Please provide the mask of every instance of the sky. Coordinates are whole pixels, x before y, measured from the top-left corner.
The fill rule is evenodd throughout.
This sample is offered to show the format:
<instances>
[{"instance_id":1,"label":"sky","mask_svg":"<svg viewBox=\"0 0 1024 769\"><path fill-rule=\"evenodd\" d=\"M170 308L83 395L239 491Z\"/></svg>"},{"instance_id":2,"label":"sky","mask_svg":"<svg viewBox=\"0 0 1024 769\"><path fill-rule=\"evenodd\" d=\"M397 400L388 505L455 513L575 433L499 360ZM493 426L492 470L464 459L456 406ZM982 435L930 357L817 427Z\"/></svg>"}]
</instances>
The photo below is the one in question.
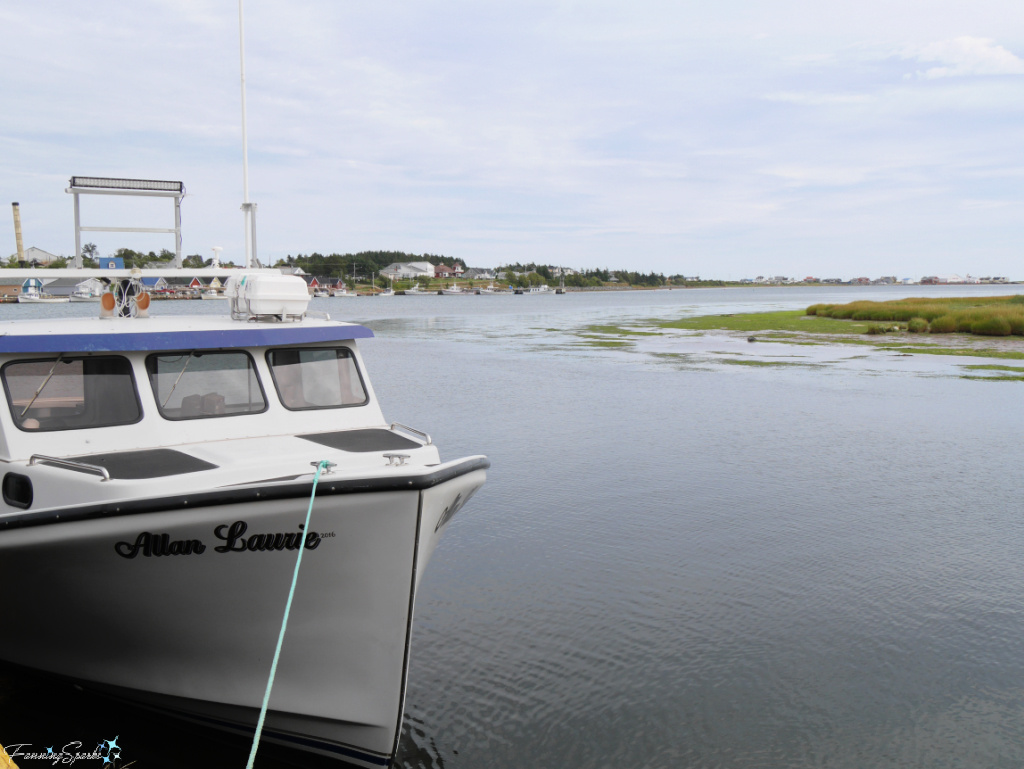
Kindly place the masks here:
<instances>
[{"instance_id":1,"label":"sky","mask_svg":"<svg viewBox=\"0 0 1024 769\"><path fill-rule=\"evenodd\" d=\"M1019 0L862 0L840 3L781 0L572 1L500 0L340 3L333 0L246 0L244 8L249 198L257 204L257 246L263 263L298 254L389 250L454 256L473 268L527 262L738 280L759 275L831 278L965 274L1024 279L1024 19ZM7 203L19 201L25 244L63 255L75 252L71 175L183 181L183 253L244 260L239 10L235 0L42 0L0 5L0 181ZM84 226L173 227L170 201L86 196L81 201ZM173 235L83 233L106 256L122 246L142 251L174 249ZM15 252L13 215L0 214L0 256Z\"/></svg>"}]
</instances>

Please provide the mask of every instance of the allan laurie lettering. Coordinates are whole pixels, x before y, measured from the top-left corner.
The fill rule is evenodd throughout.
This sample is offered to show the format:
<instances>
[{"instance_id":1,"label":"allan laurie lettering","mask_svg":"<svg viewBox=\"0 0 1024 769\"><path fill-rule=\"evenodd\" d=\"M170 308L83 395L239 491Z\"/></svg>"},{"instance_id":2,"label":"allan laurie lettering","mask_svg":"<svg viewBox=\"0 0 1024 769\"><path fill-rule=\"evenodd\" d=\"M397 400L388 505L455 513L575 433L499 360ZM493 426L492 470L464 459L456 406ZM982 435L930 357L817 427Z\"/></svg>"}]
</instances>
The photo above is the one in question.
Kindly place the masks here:
<instances>
[{"instance_id":1,"label":"allan laurie lettering","mask_svg":"<svg viewBox=\"0 0 1024 769\"><path fill-rule=\"evenodd\" d=\"M226 544L217 546L213 549L218 553L254 551L296 550L303 542L303 531L286 533L262 534L253 534L248 537L243 536L248 527L246 522L239 520L230 525L220 525L213 531L217 538L223 540ZM305 534L304 548L311 550L316 548L321 540L319 533L311 531ZM303 529L305 525L299 524L299 530Z\"/></svg>"},{"instance_id":2,"label":"allan laurie lettering","mask_svg":"<svg viewBox=\"0 0 1024 769\"><path fill-rule=\"evenodd\" d=\"M245 521L239 520L231 524L221 524L214 529L214 536L225 543L214 547L216 553L294 550L302 546L309 550L316 549L321 541L321 535L314 531L303 533L304 524L299 525L299 531L282 533L259 533L245 536L249 526ZM184 555L198 555L205 552L206 546L200 539L172 540L167 533L141 532L133 542L122 541L115 544L115 553L127 559L133 559L137 556L152 557Z\"/></svg>"},{"instance_id":3,"label":"allan laurie lettering","mask_svg":"<svg viewBox=\"0 0 1024 769\"><path fill-rule=\"evenodd\" d=\"M122 541L115 544L115 552L125 558L132 559L141 554L145 557L157 556L202 554L207 547L198 539L182 540L171 540L169 535L165 533L161 534L142 532L136 538L134 543Z\"/></svg>"}]
</instances>

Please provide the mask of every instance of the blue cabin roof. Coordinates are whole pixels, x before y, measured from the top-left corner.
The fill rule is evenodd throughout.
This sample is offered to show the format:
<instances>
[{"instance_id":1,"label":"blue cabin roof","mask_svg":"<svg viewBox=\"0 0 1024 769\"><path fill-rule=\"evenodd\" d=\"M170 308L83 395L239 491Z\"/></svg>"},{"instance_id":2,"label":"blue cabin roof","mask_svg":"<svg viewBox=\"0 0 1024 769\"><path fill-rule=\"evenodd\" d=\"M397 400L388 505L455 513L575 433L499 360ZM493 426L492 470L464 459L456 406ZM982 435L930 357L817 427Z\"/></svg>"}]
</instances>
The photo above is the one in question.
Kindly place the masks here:
<instances>
[{"instance_id":1,"label":"blue cabin roof","mask_svg":"<svg viewBox=\"0 0 1024 769\"><path fill-rule=\"evenodd\" d=\"M362 325L330 322L308 323L264 323L222 322L211 319L194 319L185 329L171 319L118 320L114 319L75 319L75 332L55 332L53 322L17 321L7 325L7 333L0 336L0 353L62 353L197 350L304 345L374 337L373 331Z\"/></svg>"}]
</instances>

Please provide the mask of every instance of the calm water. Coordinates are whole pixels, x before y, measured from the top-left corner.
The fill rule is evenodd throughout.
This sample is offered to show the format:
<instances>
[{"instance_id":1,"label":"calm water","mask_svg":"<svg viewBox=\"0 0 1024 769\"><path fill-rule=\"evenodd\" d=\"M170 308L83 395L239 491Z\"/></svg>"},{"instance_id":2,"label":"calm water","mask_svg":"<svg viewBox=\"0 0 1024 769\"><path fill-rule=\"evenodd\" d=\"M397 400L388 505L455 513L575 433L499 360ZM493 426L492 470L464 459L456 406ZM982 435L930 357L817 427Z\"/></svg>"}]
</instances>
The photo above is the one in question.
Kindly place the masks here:
<instances>
[{"instance_id":1,"label":"calm water","mask_svg":"<svg viewBox=\"0 0 1024 769\"><path fill-rule=\"evenodd\" d=\"M334 317L365 321L378 335L361 346L387 417L431 432L444 458L486 452L493 462L488 483L452 524L430 564L418 599L401 766L407 767L1017 767L1024 763L1024 529L1019 480L1024 382L976 382L960 376L972 360L758 344L724 338L640 337L621 349L594 343L588 325L617 323L642 327L648 318L802 307L814 302L953 292L940 289L742 289L507 297L411 297L316 300ZM164 742L202 747L188 754L201 765L222 765L217 740L80 699L62 707L59 719L121 719L122 743L137 738L139 767L170 761ZM17 698L48 712L37 691L15 677L0 701L0 724L15 719ZM83 312L81 307L0 307L0 318ZM799 365L764 367L726 365L752 349ZM159 304L158 312L223 312L220 302ZM1013 293L1017 287L959 288L959 292Z\"/></svg>"}]
</instances>

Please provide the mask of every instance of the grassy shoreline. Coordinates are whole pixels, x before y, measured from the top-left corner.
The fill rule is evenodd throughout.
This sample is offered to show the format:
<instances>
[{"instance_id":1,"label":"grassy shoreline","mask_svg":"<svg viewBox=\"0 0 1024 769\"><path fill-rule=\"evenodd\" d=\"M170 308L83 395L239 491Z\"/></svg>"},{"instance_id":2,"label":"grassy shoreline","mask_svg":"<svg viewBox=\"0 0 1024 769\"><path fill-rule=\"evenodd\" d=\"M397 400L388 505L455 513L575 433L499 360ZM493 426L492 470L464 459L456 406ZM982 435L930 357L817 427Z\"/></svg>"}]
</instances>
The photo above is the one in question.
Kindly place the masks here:
<instances>
[{"instance_id":1,"label":"grassy shoreline","mask_svg":"<svg viewBox=\"0 0 1024 769\"><path fill-rule=\"evenodd\" d=\"M857 321L880 321L886 323L907 324L898 328L913 333L947 334L964 333L985 336L1024 336L1024 295L988 297L911 298L881 302L857 301L844 304L814 304L805 310L808 316ZM867 333L881 333L886 330L872 325Z\"/></svg>"},{"instance_id":2,"label":"grassy shoreline","mask_svg":"<svg viewBox=\"0 0 1024 769\"><path fill-rule=\"evenodd\" d=\"M896 319L843 319L797 311L776 311L769 312L689 317L670 321L653 321L657 328L699 332L722 331L749 335L761 342L775 342L793 344L860 344L894 352L915 354L948 355L995 359L1024 360L1024 338L1012 336L975 336L965 332L933 333L911 332ZM888 330L884 333L873 333L872 329L880 320L886 323ZM898 303L866 303L875 305ZM1016 304L1021 308L1024 312L1024 304ZM630 333L622 328L623 335ZM1005 304L1008 297L1002 297Z\"/></svg>"}]
</instances>

